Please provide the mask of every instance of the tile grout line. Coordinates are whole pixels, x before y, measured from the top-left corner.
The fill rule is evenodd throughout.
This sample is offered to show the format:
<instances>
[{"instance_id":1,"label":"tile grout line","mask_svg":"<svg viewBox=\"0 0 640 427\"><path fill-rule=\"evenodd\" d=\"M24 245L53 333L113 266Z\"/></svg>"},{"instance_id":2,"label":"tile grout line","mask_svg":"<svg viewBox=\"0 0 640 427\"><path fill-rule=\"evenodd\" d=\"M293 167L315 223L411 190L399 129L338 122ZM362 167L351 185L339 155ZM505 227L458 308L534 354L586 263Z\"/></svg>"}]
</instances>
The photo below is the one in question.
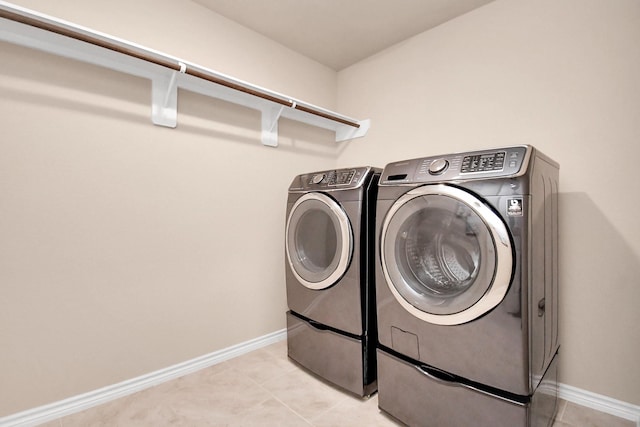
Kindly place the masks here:
<instances>
[{"instance_id":1,"label":"tile grout line","mask_svg":"<svg viewBox=\"0 0 640 427\"><path fill-rule=\"evenodd\" d=\"M261 384L254 380L258 386L268 393L271 397L277 401L294 414L311 426L313 426L313 424L303 416L296 411L279 398L268 389ZM281 377L283 376L285 375L281 375Z\"/></svg>"},{"instance_id":2,"label":"tile grout line","mask_svg":"<svg viewBox=\"0 0 640 427\"><path fill-rule=\"evenodd\" d=\"M310 426L315 426L314 422L296 411L270 391L270 390L263 386L263 384L258 382L254 380L257 384L277 401L279 402L289 410L296 415L306 422ZM343 402L349 396L343 396L343 398L339 401L319 414L318 414L313 418L316 418L324 414L333 409ZM281 378L296 370L302 369L292 363L292 368L269 380L270 381L277 378ZM280 360L284 360L290 362L288 355L285 355L283 359L282 354L270 353L274 358ZM316 378L311 375L314 379L314 381L318 381L319 384L324 385L320 380Z\"/></svg>"},{"instance_id":3,"label":"tile grout line","mask_svg":"<svg viewBox=\"0 0 640 427\"><path fill-rule=\"evenodd\" d=\"M343 396L343 399L342 399L333 405L315 416L314 419L318 419L319 417L323 416L330 411L334 409L345 401L350 397L346 396ZM313 423L311 424L315 426L315 422L314 424L311 420L310 422Z\"/></svg>"},{"instance_id":4,"label":"tile grout line","mask_svg":"<svg viewBox=\"0 0 640 427\"><path fill-rule=\"evenodd\" d=\"M275 395L260 382L259 382L246 373L240 370L234 369L241 374L267 393L273 399L274 399L281 404L288 410L294 414L305 422L311 426L313 426L313 424L303 416L289 406ZM270 381L274 379L281 378L294 370L292 369L271 378L266 381ZM270 356L271 356L275 359L281 360L281 356L277 354L269 352ZM261 403L265 402L269 399L262 401Z\"/></svg>"},{"instance_id":5,"label":"tile grout line","mask_svg":"<svg viewBox=\"0 0 640 427\"><path fill-rule=\"evenodd\" d=\"M556 420L559 421L564 421L563 419L565 411L566 411L567 401L563 399L561 399L561 404L557 414L556 415Z\"/></svg>"}]
</instances>

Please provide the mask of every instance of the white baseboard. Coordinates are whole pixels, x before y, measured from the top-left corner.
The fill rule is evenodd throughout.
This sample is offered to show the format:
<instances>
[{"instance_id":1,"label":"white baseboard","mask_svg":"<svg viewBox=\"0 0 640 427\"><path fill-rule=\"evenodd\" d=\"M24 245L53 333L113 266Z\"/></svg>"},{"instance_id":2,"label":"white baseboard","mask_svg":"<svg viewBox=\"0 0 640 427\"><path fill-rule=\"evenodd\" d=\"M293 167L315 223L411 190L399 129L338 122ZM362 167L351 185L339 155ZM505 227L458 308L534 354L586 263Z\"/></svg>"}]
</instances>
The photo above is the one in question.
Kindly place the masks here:
<instances>
[{"instance_id":1,"label":"white baseboard","mask_svg":"<svg viewBox=\"0 0 640 427\"><path fill-rule=\"evenodd\" d=\"M640 406L624 402L602 395L597 394L568 385L564 384L559 384L559 397L570 402L606 413L625 419L635 421L638 427L640 427Z\"/></svg>"},{"instance_id":2,"label":"white baseboard","mask_svg":"<svg viewBox=\"0 0 640 427\"><path fill-rule=\"evenodd\" d=\"M75 413L82 411L160 384L214 365L249 352L277 342L286 339L286 328L278 331L184 362L135 378L63 400L0 418L0 427L21 427L34 426Z\"/></svg>"},{"instance_id":3,"label":"white baseboard","mask_svg":"<svg viewBox=\"0 0 640 427\"><path fill-rule=\"evenodd\" d=\"M116 384L56 402L0 418L0 427L23 427L34 426L94 407L197 371L214 365L249 352L286 339L286 328L230 347L135 378ZM640 427L640 406L634 405L564 384L559 384L559 397L570 402L626 419L635 421Z\"/></svg>"}]
</instances>

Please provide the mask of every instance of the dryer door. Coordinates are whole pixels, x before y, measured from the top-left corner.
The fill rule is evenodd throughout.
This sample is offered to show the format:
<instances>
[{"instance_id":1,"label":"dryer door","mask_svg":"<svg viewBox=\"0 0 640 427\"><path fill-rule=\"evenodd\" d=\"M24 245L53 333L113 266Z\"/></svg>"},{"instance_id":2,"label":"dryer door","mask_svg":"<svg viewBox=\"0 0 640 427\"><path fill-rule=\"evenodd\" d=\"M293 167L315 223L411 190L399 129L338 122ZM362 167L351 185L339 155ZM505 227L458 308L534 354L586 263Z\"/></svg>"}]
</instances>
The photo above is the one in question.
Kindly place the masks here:
<instances>
[{"instance_id":1,"label":"dryer door","mask_svg":"<svg viewBox=\"0 0 640 427\"><path fill-rule=\"evenodd\" d=\"M439 184L422 186L405 194L394 203L385 218L381 234L381 262L386 281L394 296L405 309L420 319L434 324L451 325L465 323L475 319L492 309L503 299L509 287L513 266L513 256L507 228L499 216L483 202L470 193L457 187Z\"/></svg>"},{"instance_id":2,"label":"dryer door","mask_svg":"<svg viewBox=\"0 0 640 427\"><path fill-rule=\"evenodd\" d=\"M303 195L293 206L288 217L286 227L286 256L293 273L300 283L306 287L314 290L328 288L341 278L348 268L353 253L353 234L348 216L336 201L324 194L315 192Z\"/></svg>"}]
</instances>

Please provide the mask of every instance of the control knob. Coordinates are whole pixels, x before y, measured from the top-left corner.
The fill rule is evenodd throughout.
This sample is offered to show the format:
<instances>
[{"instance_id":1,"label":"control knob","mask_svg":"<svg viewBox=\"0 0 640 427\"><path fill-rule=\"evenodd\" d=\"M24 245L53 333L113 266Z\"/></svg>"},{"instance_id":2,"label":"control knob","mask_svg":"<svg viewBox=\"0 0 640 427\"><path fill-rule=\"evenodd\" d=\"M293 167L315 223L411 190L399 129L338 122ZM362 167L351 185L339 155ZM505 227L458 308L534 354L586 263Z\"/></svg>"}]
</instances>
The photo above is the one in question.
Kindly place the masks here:
<instances>
[{"instance_id":1,"label":"control knob","mask_svg":"<svg viewBox=\"0 0 640 427\"><path fill-rule=\"evenodd\" d=\"M325 175L323 174L317 174L312 177L311 182L313 184L318 184L324 179Z\"/></svg>"},{"instance_id":2,"label":"control knob","mask_svg":"<svg viewBox=\"0 0 640 427\"><path fill-rule=\"evenodd\" d=\"M439 158L431 162L428 169L429 173L433 175L437 175L443 173L447 168L449 164L447 160Z\"/></svg>"}]
</instances>

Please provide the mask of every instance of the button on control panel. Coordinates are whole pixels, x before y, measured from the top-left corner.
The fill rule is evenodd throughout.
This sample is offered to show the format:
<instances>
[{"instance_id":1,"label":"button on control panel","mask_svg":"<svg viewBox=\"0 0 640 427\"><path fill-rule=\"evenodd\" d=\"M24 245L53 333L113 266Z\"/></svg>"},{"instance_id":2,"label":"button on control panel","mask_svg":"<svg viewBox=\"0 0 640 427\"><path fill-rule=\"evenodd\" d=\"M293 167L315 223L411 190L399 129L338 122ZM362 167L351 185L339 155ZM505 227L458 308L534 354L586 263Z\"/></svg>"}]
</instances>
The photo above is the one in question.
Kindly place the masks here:
<instances>
[{"instance_id":1,"label":"button on control panel","mask_svg":"<svg viewBox=\"0 0 640 427\"><path fill-rule=\"evenodd\" d=\"M469 155L464 157L462 162L461 173L492 171L499 171L503 170L505 161L506 152L502 151L476 155Z\"/></svg>"},{"instance_id":2,"label":"button on control panel","mask_svg":"<svg viewBox=\"0 0 640 427\"><path fill-rule=\"evenodd\" d=\"M354 170L340 170L338 171L333 171L328 180L328 185L349 185L353 179L355 175L356 171Z\"/></svg>"}]
</instances>

